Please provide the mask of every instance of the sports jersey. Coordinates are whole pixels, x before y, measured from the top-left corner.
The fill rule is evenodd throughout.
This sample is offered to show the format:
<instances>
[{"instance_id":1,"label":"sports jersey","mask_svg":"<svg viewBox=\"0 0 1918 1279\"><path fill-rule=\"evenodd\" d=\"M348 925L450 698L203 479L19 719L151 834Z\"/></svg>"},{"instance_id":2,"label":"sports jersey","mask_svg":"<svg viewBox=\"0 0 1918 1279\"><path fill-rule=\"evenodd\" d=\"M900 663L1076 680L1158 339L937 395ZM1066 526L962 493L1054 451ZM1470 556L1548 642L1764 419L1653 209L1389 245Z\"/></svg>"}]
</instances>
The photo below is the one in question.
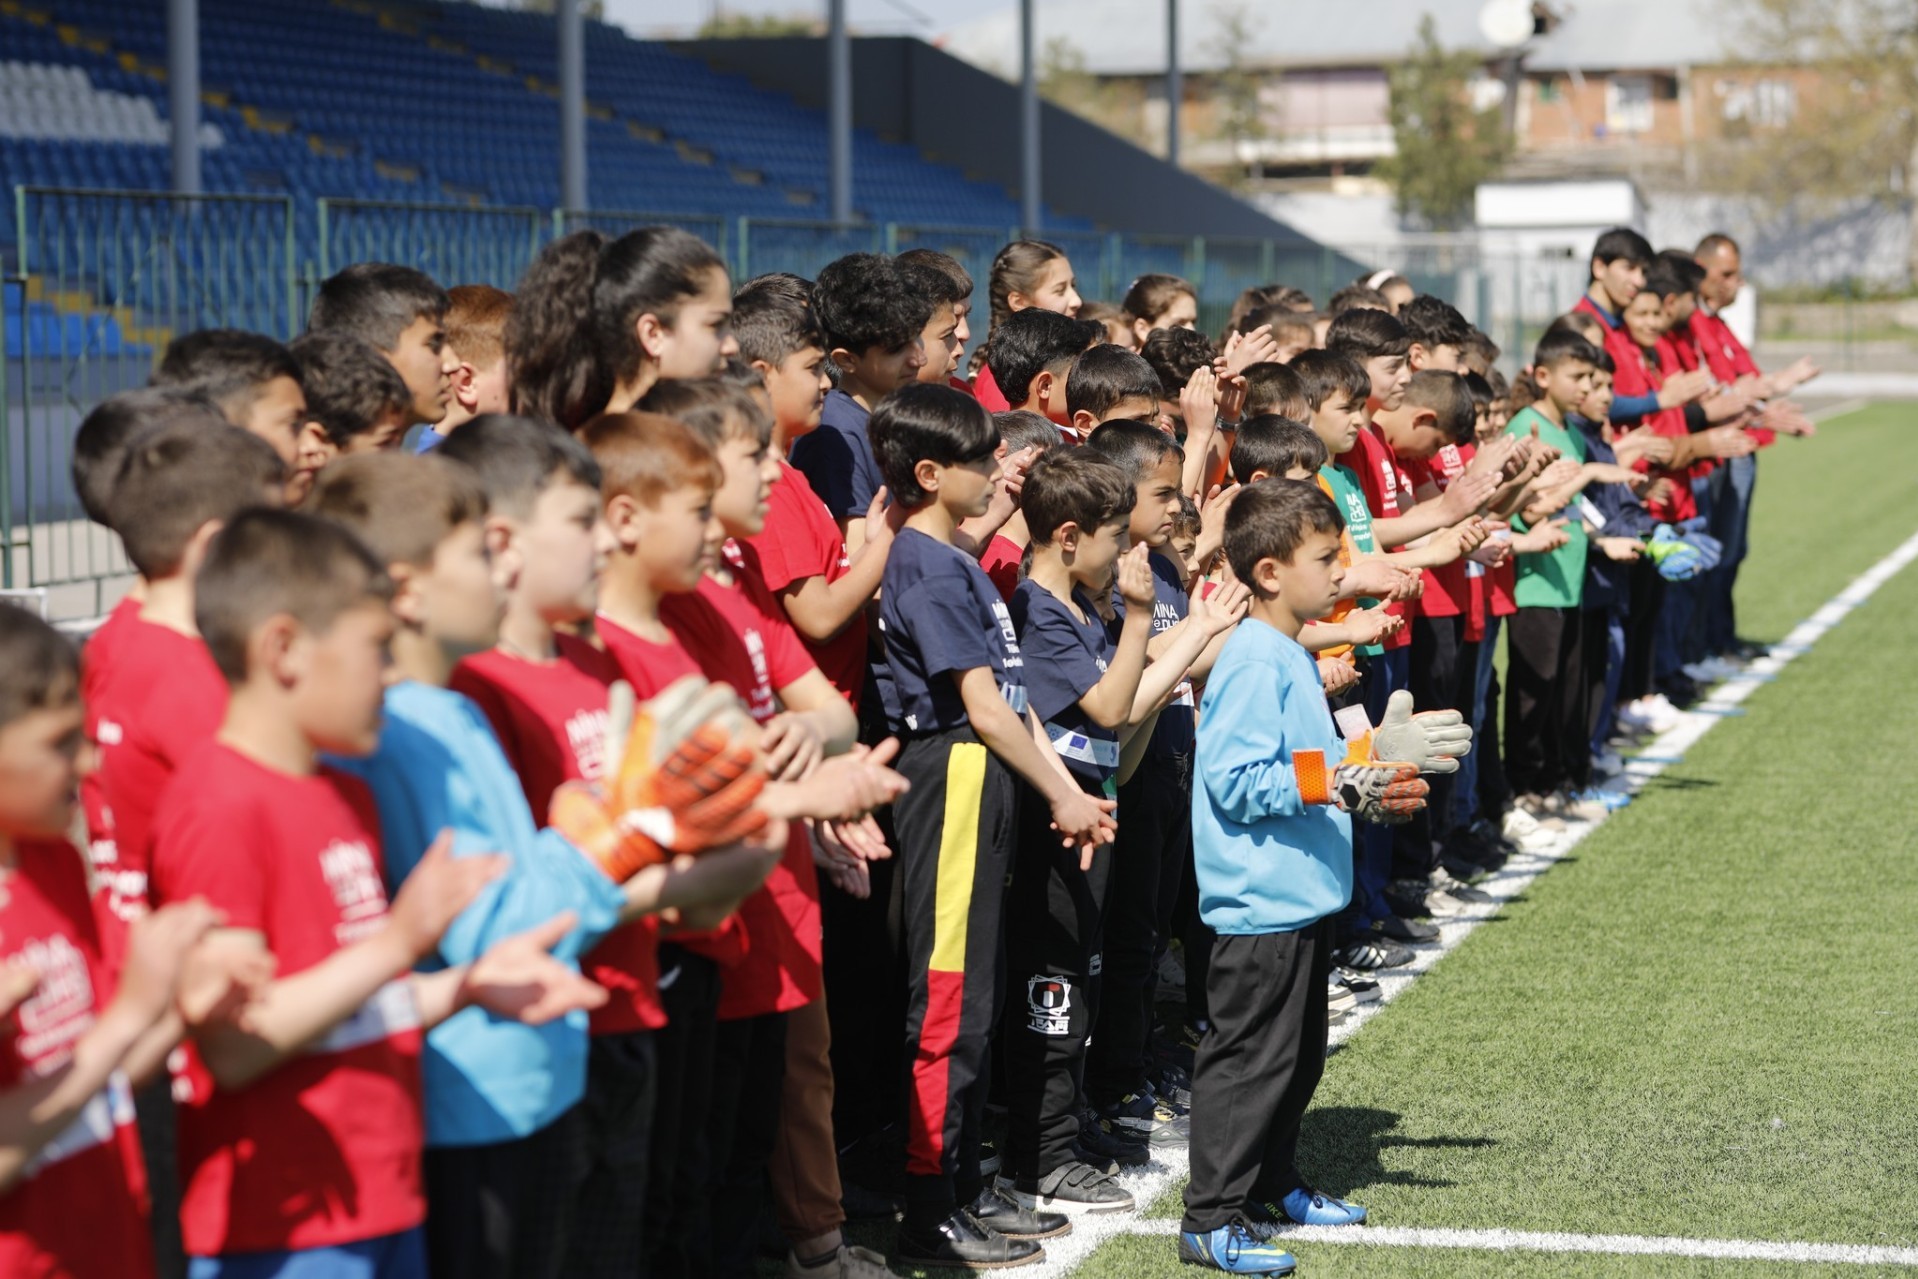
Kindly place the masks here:
<instances>
[{"instance_id":1,"label":"sports jersey","mask_svg":"<svg viewBox=\"0 0 1918 1279\"><path fill-rule=\"evenodd\" d=\"M870 412L842 390L830 390L822 405L820 426L791 445L791 463L804 473L813 489L835 519L863 518L883 481L866 431Z\"/></svg>"},{"instance_id":2,"label":"sports jersey","mask_svg":"<svg viewBox=\"0 0 1918 1279\"><path fill-rule=\"evenodd\" d=\"M762 726L779 712L776 693L817 668L763 582L753 548L729 539L721 553L733 579L730 585L708 574L695 594L670 596L660 603L661 618L710 679L732 686ZM823 946L817 880L806 827L792 822L784 854L764 885L746 898L739 910L748 943L744 959L724 976L719 1014L722 1021L796 1009L820 997Z\"/></svg>"},{"instance_id":3,"label":"sports jersey","mask_svg":"<svg viewBox=\"0 0 1918 1279\"><path fill-rule=\"evenodd\" d=\"M1000 534L995 534L980 557L980 565L1002 597L1009 602L1020 581L1020 573L1026 549Z\"/></svg>"},{"instance_id":4,"label":"sports jersey","mask_svg":"<svg viewBox=\"0 0 1918 1279\"><path fill-rule=\"evenodd\" d=\"M1410 483L1395 452L1375 425L1362 428L1353 448L1335 459L1338 465L1346 467L1357 480L1365 498L1372 520L1399 518L1413 503L1410 494ZM1411 642L1411 627L1406 625L1384 639L1379 647L1383 651L1406 647ZM1395 601L1386 606L1389 614L1405 619L1409 616L1405 601ZM1387 552L1398 548L1378 545L1378 551Z\"/></svg>"},{"instance_id":5,"label":"sports jersey","mask_svg":"<svg viewBox=\"0 0 1918 1279\"><path fill-rule=\"evenodd\" d=\"M1411 603L1411 611L1415 616L1436 617L1458 617L1464 610L1468 561L1463 559L1441 567L1422 570L1423 594ZM1428 480L1442 492L1464 473L1471 453L1471 447L1446 444L1430 459L1403 458L1400 465L1411 484L1408 493L1414 493Z\"/></svg>"},{"instance_id":6,"label":"sports jersey","mask_svg":"<svg viewBox=\"0 0 1918 1279\"><path fill-rule=\"evenodd\" d=\"M370 1239L418 1226L424 1219L420 1017L409 978L401 977L376 992L359 1010L260 1078L237 1090L220 1089L196 1052L190 1052L179 1109L178 1151L183 1191L181 1214L186 1251L192 1256L330 1246ZM271 770L218 741L208 741L186 758L162 799L155 821L154 898L158 903L200 896L225 913L225 927L258 932L277 963L276 979L292 978L384 927L388 905L377 817L365 786L328 768L303 777Z\"/></svg>"},{"instance_id":7,"label":"sports jersey","mask_svg":"<svg viewBox=\"0 0 1918 1279\"><path fill-rule=\"evenodd\" d=\"M620 675L613 658L572 635L556 635L557 658L550 662L530 661L496 648L461 661L448 686L472 699L492 725L509 763L518 775L535 821L547 814L553 793L565 781L599 781L614 762L606 758L608 688ZM582 971L609 991L609 1002L589 1014L589 1030L595 1034L621 1033L664 1026L666 1017L658 1001L655 929L643 918L616 927L582 958Z\"/></svg>"},{"instance_id":8,"label":"sports jersey","mask_svg":"<svg viewBox=\"0 0 1918 1279\"><path fill-rule=\"evenodd\" d=\"M1371 528L1370 510L1358 481L1346 467L1329 462L1316 476L1319 486L1338 508L1344 525L1341 531L1339 556L1342 567L1350 569L1360 557L1376 550ZM1321 656L1337 656L1353 652L1360 657L1374 657L1384 652L1380 644L1338 645L1321 651ZM1336 623L1341 621L1362 604L1357 599L1345 599L1337 602L1326 620Z\"/></svg>"},{"instance_id":9,"label":"sports jersey","mask_svg":"<svg viewBox=\"0 0 1918 1279\"><path fill-rule=\"evenodd\" d=\"M1103 678L1116 651L1115 640L1084 590L1075 588L1070 606L1030 579L1020 584L1009 606L1022 655L1030 702L1067 769L1099 786L1115 778L1119 763L1119 743L1116 731L1096 724L1080 705L1080 700Z\"/></svg>"},{"instance_id":10,"label":"sports jersey","mask_svg":"<svg viewBox=\"0 0 1918 1279\"><path fill-rule=\"evenodd\" d=\"M766 588L775 595L808 578L821 577L830 585L845 576L850 566L845 541L836 522L803 473L781 459L779 481L772 487L764 530L748 542L757 556ZM818 644L801 635L802 643L826 677L856 709L863 688L867 645L867 630L864 613L855 613L838 634Z\"/></svg>"},{"instance_id":11,"label":"sports jersey","mask_svg":"<svg viewBox=\"0 0 1918 1279\"><path fill-rule=\"evenodd\" d=\"M1569 541L1555 551L1519 556L1515 572L1515 602L1519 608L1578 608L1581 602L1588 545L1587 535L1581 521L1573 520L1565 528ZM1586 459L1584 444L1579 434L1553 422L1530 405L1513 416L1507 427L1507 435L1529 436L1535 427L1540 441L1559 450L1564 457L1583 463Z\"/></svg>"},{"instance_id":12,"label":"sports jersey","mask_svg":"<svg viewBox=\"0 0 1918 1279\"><path fill-rule=\"evenodd\" d=\"M1161 760L1192 754L1195 738L1194 713L1196 706L1193 684L1188 677L1176 687L1172 702L1159 714L1144 758ZM1164 554L1154 550L1148 559L1153 575L1155 596L1152 631L1155 637L1175 628L1190 614L1190 600L1185 584L1183 567Z\"/></svg>"},{"instance_id":13,"label":"sports jersey","mask_svg":"<svg viewBox=\"0 0 1918 1279\"><path fill-rule=\"evenodd\" d=\"M183 758L217 732L225 712L229 691L202 640L134 615L117 630L97 669L95 701L86 710L100 751L89 803L89 844L104 905L103 949L111 972L118 969L124 949L124 926L145 911L153 815L161 794Z\"/></svg>"},{"instance_id":14,"label":"sports jersey","mask_svg":"<svg viewBox=\"0 0 1918 1279\"><path fill-rule=\"evenodd\" d=\"M1022 718L1029 704L1023 660L1008 606L978 563L965 553L909 526L897 534L881 587L881 628L886 641L886 662L891 681L881 686L889 728L905 737L925 736L966 727L970 722L954 676L979 667L990 668L1003 698Z\"/></svg>"},{"instance_id":15,"label":"sports jersey","mask_svg":"<svg viewBox=\"0 0 1918 1279\"><path fill-rule=\"evenodd\" d=\"M36 1153L0 1199L0 1274L142 1278L154 1274L147 1226L145 1173L127 1080L117 1074L87 1102L71 1122ZM63 840L19 842L14 866L0 871L0 965L28 965L40 974L37 989L8 1016L0 1038L0 1089L12 1089L44 1078L69 1064L77 1041L92 1028L107 1002L107 985L82 855Z\"/></svg>"}]
</instances>

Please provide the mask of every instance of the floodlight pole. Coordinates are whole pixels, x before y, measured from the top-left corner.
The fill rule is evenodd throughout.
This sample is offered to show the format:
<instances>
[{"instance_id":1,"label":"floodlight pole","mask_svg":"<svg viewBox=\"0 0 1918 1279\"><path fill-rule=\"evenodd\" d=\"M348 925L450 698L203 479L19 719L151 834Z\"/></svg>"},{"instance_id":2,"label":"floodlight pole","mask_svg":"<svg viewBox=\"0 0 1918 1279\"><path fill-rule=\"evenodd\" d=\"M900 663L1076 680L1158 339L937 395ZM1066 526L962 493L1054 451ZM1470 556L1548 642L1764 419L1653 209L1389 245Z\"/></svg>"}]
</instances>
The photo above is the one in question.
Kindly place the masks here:
<instances>
[{"instance_id":1,"label":"floodlight pole","mask_svg":"<svg viewBox=\"0 0 1918 1279\"><path fill-rule=\"evenodd\" d=\"M565 210L584 211L589 207L585 105L585 56L584 23L580 0L556 0L561 149L561 201Z\"/></svg>"},{"instance_id":2,"label":"floodlight pole","mask_svg":"<svg viewBox=\"0 0 1918 1279\"><path fill-rule=\"evenodd\" d=\"M200 80L198 0L168 0L168 70L172 183L174 194L199 195L203 189L199 142L201 85Z\"/></svg>"},{"instance_id":3,"label":"floodlight pole","mask_svg":"<svg viewBox=\"0 0 1918 1279\"><path fill-rule=\"evenodd\" d=\"M845 226L853 222L852 116L852 75L850 41L846 13L846 0L828 0L829 139L829 191L831 219L836 225Z\"/></svg>"},{"instance_id":4,"label":"floodlight pole","mask_svg":"<svg viewBox=\"0 0 1918 1279\"><path fill-rule=\"evenodd\" d=\"M1179 0L1167 0L1167 65L1165 90L1167 101L1166 159L1168 164L1176 168L1180 162L1181 109L1183 94L1183 76L1180 58L1179 37Z\"/></svg>"},{"instance_id":5,"label":"floodlight pole","mask_svg":"<svg viewBox=\"0 0 1918 1279\"><path fill-rule=\"evenodd\" d=\"M1021 216L1023 231L1028 236L1038 236L1043 229L1043 210L1041 178L1041 137L1036 40L1035 0L1020 0L1020 30L1022 69L1020 111L1021 159Z\"/></svg>"}]
</instances>

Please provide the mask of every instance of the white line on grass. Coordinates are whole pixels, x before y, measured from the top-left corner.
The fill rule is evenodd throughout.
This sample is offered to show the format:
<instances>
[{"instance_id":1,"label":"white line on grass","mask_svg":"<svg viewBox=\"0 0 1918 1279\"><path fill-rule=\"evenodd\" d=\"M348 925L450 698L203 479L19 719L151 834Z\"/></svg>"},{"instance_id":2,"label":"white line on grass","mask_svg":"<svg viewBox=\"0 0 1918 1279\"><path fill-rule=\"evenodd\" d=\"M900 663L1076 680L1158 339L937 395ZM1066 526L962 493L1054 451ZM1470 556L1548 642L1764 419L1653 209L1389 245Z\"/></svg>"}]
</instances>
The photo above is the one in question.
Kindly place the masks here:
<instances>
[{"instance_id":1,"label":"white line on grass","mask_svg":"<svg viewBox=\"0 0 1918 1279\"><path fill-rule=\"evenodd\" d=\"M1628 765L1619 785L1634 793L1681 758L1686 750L1727 717L1726 713L1805 651L1918 556L1918 532L1854 580L1745 671L1722 684ZM1458 918L1441 921L1438 941L1412 947L1416 957L1408 967L1373 974L1381 986L1382 1000L1360 1006L1329 1032L1330 1046L1337 1048L1475 929L1579 843L1599 823L1570 821L1554 843L1539 852L1515 854L1501 871L1477 885L1496 899ZM1296 1236L1303 1239L1361 1244L1472 1247L1498 1247L1488 1243L1428 1244L1412 1236L1449 1235L1561 1241L1555 1246L1513 1242L1505 1248L1569 1252L1654 1252L1693 1248L1770 1248L1896 1254L1882 1257L1834 1256L1829 1260L1918 1265L1918 1249L1875 1249L1837 1245L1696 1240L1658 1240L1630 1236L1528 1235L1504 1231L1445 1231L1370 1227ZM1177 1220L1116 1214L1103 1217L1078 1217L1072 1235L1047 1242L1044 1268L1027 1272L1069 1274L1107 1239L1126 1234L1174 1236ZM1122 1172L1120 1179L1143 1210L1182 1182L1188 1171L1186 1150L1163 1151L1146 1168ZM1745 1257L1739 1252L1685 1251L1678 1255ZM1823 1260L1822 1254L1785 1260ZM1619 1240L1636 1246L1611 1247Z\"/></svg>"},{"instance_id":2,"label":"white line on grass","mask_svg":"<svg viewBox=\"0 0 1918 1279\"><path fill-rule=\"evenodd\" d=\"M1384 1246L1526 1252L1672 1256L1698 1258L1805 1263L1918 1266L1918 1248L1864 1245L1705 1239L1515 1231L1500 1229L1434 1229L1395 1227L1295 1227L1284 1233L1288 1241Z\"/></svg>"}]
</instances>

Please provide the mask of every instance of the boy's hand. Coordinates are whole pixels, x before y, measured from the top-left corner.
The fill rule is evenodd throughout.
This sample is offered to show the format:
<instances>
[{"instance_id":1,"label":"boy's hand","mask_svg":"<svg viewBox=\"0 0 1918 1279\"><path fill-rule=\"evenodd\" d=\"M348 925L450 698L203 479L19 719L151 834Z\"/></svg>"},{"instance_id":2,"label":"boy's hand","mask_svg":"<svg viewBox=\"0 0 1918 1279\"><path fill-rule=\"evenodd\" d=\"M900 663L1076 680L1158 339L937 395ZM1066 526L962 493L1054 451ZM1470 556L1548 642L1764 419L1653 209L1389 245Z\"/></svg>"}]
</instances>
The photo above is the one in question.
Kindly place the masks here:
<instances>
[{"instance_id":1,"label":"boy's hand","mask_svg":"<svg viewBox=\"0 0 1918 1279\"><path fill-rule=\"evenodd\" d=\"M1708 370L1698 369L1676 374L1666 380L1664 386L1657 394L1657 401L1660 409L1669 409L1683 405L1699 398L1714 386L1714 379Z\"/></svg>"},{"instance_id":2,"label":"boy's hand","mask_svg":"<svg viewBox=\"0 0 1918 1279\"><path fill-rule=\"evenodd\" d=\"M1148 618L1156 600L1153 575L1149 561L1150 549L1144 542L1133 545L1119 557L1117 565L1117 584L1120 595L1129 610L1145 610Z\"/></svg>"},{"instance_id":3,"label":"boy's hand","mask_svg":"<svg viewBox=\"0 0 1918 1279\"><path fill-rule=\"evenodd\" d=\"M1357 596L1378 599L1394 599L1405 588L1407 579L1420 580L1420 574L1382 559L1360 559L1346 571L1343 588Z\"/></svg>"},{"instance_id":4,"label":"boy's hand","mask_svg":"<svg viewBox=\"0 0 1918 1279\"><path fill-rule=\"evenodd\" d=\"M1371 608L1356 609L1348 613L1344 619L1352 643L1356 645L1377 644L1403 627L1403 617L1388 612L1386 606L1382 604Z\"/></svg>"},{"instance_id":5,"label":"boy's hand","mask_svg":"<svg viewBox=\"0 0 1918 1279\"><path fill-rule=\"evenodd\" d=\"M1202 366L1195 370L1180 394L1179 400L1188 440L1209 437L1216 428L1219 417L1219 378L1211 367Z\"/></svg>"},{"instance_id":6,"label":"boy's hand","mask_svg":"<svg viewBox=\"0 0 1918 1279\"><path fill-rule=\"evenodd\" d=\"M1402 824L1424 808L1430 786L1420 778L1414 765L1400 762L1380 762L1329 766L1323 751L1295 751L1291 762L1301 798L1307 804L1334 806L1375 824Z\"/></svg>"},{"instance_id":7,"label":"boy's hand","mask_svg":"<svg viewBox=\"0 0 1918 1279\"><path fill-rule=\"evenodd\" d=\"M1616 562L1631 562L1640 559L1644 546L1637 539L1625 537L1601 537L1592 539L1604 555L1609 559Z\"/></svg>"},{"instance_id":8,"label":"boy's hand","mask_svg":"<svg viewBox=\"0 0 1918 1279\"><path fill-rule=\"evenodd\" d=\"M1729 459L1747 456L1756 451L1757 445L1750 435L1740 427L1728 425L1713 428L1704 433L1712 456L1721 459Z\"/></svg>"},{"instance_id":9,"label":"boy's hand","mask_svg":"<svg viewBox=\"0 0 1918 1279\"><path fill-rule=\"evenodd\" d=\"M1001 471L999 483L988 514L996 516L1003 510L1009 519L1009 513L1018 509L1022 495L1024 478L1042 451L1034 447L1028 447L1007 456L1001 463Z\"/></svg>"},{"instance_id":10,"label":"boy's hand","mask_svg":"<svg viewBox=\"0 0 1918 1279\"><path fill-rule=\"evenodd\" d=\"M528 1025L542 1025L574 1011L595 1009L606 1003L608 992L547 952L572 930L578 918L571 910L563 911L538 926L494 944L470 965L460 985L456 1005L460 1007L478 1005L501 1017Z\"/></svg>"},{"instance_id":11,"label":"boy's hand","mask_svg":"<svg viewBox=\"0 0 1918 1279\"><path fill-rule=\"evenodd\" d=\"M277 958L262 945L216 945L203 942L194 946L187 954L178 985L175 1005L187 1027L199 1027L218 1022L249 1030L247 1012L272 982L277 970Z\"/></svg>"},{"instance_id":12,"label":"boy's hand","mask_svg":"<svg viewBox=\"0 0 1918 1279\"><path fill-rule=\"evenodd\" d=\"M883 830L870 814L852 821L822 821L815 824L814 833L818 840L866 861L888 860L894 853L887 841Z\"/></svg>"},{"instance_id":13,"label":"boy's hand","mask_svg":"<svg viewBox=\"0 0 1918 1279\"><path fill-rule=\"evenodd\" d=\"M409 956L409 966L430 953L457 916L474 901L486 884L504 874L511 860L500 853L454 858L452 831L443 829L400 887L391 904L386 927Z\"/></svg>"},{"instance_id":14,"label":"boy's hand","mask_svg":"<svg viewBox=\"0 0 1918 1279\"><path fill-rule=\"evenodd\" d=\"M1514 534L1510 544L1514 554L1527 554L1548 553L1567 545L1571 537L1568 530L1569 518L1558 517L1537 525L1523 533Z\"/></svg>"},{"instance_id":15,"label":"boy's hand","mask_svg":"<svg viewBox=\"0 0 1918 1279\"><path fill-rule=\"evenodd\" d=\"M789 784L793 792L774 806L772 791L765 796L780 817L854 821L877 808L891 803L910 786L906 778L886 765L898 752L898 740L890 738L877 749L856 748L853 752L825 761L802 782Z\"/></svg>"},{"instance_id":16,"label":"boy's hand","mask_svg":"<svg viewBox=\"0 0 1918 1279\"><path fill-rule=\"evenodd\" d=\"M1209 598L1202 595L1194 595L1190 601L1189 616L1196 627L1209 639L1230 629L1243 619L1249 609L1250 591L1243 583L1233 581L1223 585Z\"/></svg>"},{"instance_id":17,"label":"boy's hand","mask_svg":"<svg viewBox=\"0 0 1918 1279\"><path fill-rule=\"evenodd\" d=\"M1051 803L1052 828L1062 837L1062 846L1080 850L1082 869L1089 869L1096 850L1113 841L1116 834L1116 800L1095 799L1075 787Z\"/></svg>"},{"instance_id":18,"label":"boy's hand","mask_svg":"<svg viewBox=\"0 0 1918 1279\"><path fill-rule=\"evenodd\" d=\"M1587 469L1592 482L1631 485L1640 478L1639 473L1623 465L1600 463L1586 463Z\"/></svg>"},{"instance_id":19,"label":"boy's hand","mask_svg":"<svg viewBox=\"0 0 1918 1279\"><path fill-rule=\"evenodd\" d=\"M767 774L778 781L795 781L804 778L824 759L823 743L811 722L791 712L786 712L775 716L766 722L761 742Z\"/></svg>"},{"instance_id":20,"label":"boy's hand","mask_svg":"<svg viewBox=\"0 0 1918 1279\"><path fill-rule=\"evenodd\" d=\"M130 927L127 954L119 992L114 1002L145 1025L158 1020L171 1008L189 955L203 937L225 920L224 914L198 897L164 906L135 920Z\"/></svg>"},{"instance_id":21,"label":"boy's hand","mask_svg":"<svg viewBox=\"0 0 1918 1279\"><path fill-rule=\"evenodd\" d=\"M1491 528L1485 520L1473 517L1444 530L1439 536L1455 548L1454 559L1464 558L1483 546L1491 536Z\"/></svg>"},{"instance_id":22,"label":"boy's hand","mask_svg":"<svg viewBox=\"0 0 1918 1279\"><path fill-rule=\"evenodd\" d=\"M1360 677L1355 665L1341 657L1319 657L1317 663L1324 691L1329 695L1336 695L1356 685Z\"/></svg>"},{"instance_id":23,"label":"boy's hand","mask_svg":"<svg viewBox=\"0 0 1918 1279\"><path fill-rule=\"evenodd\" d=\"M1492 471L1473 472L1469 470L1449 485L1440 499L1441 511L1450 517L1448 523L1457 523L1477 513L1491 498L1500 486L1500 476Z\"/></svg>"},{"instance_id":24,"label":"boy's hand","mask_svg":"<svg viewBox=\"0 0 1918 1279\"><path fill-rule=\"evenodd\" d=\"M1500 435L1490 442L1478 448L1466 469L1466 474L1481 473L1491 473L1501 481L1516 475L1523 462L1523 446L1519 437L1508 435Z\"/></svg>"},{"instance_id":25,"label":"boy's hand","mask_svg":"<svg viewBox=\"0 0 1918 1279\"><path fill-rule=\"evenodd\" d=\"M40 983L40 973L22 961L0 966L0 1021L8 1018L16 1008L30 996Z\"/></svg>"},{"instance_id":26,"label":"boy's hand","mask_svg":"<svg viewBox=\"0 0 1918 1279\"><path fill-rule=\"evenodd\" d=\"M1241 484L1235 483L1228 486L1214 486L1199 504L1201 516L1201 532L1196 541L1195 556L1202 565L1209 565L1222 549L1226 516L1233 502L1242 490Z\"/></svg>"},{"instance_id":27,"label":"boy's hand","mask_svg":"<svg viewBox=\"0 0 1918 1279\"><path fill-rule=\"evenodd\" d=\"M1276 361L1280 347L1272 334L1270 325L1262 325L1248 333L1231 335L1227 340L1225 350L1220 360L1219 372L1222 379L1236 377L1255 364Z\"/></svg>"},{"instance_id":28,"label":"boy's hand","mask_svg":"<svg viewBox=\"0 0 1918 1279\"><path fill-rule=\"evenodd\" d=\"M1559 457L1553 461L1542 470L1538 478L1537 488L1544 490L1550 490L1571 482L1579 477L1583 465L1573 458Z\"/></svg>"},{"instance_id":29,"label":"boy's hand","mask_svg":"<svg viewBox=\"0 0 1918 1279\"><path fill-rule=\"evenodd\" d=\"M865 517L865 543L889 543L903 523L903 518L895 524L889 506L889 494L886 487L882 486L875 492Z\"/></svg>"},{"instance_id":30,"label":"boy's hand","mask_svg":"<svg viewBox=\"0 0 1918 1279\"><path fill-rule=\"evenodd\" d=\"M1447 774L1458 771L1458 759L1470 753L1474 733L1456 708L1415 713L1413 694L1402 688L1391 695L1382 722L1366 739L1353 743L1351 749L1361 753L1358 759L1348 757L1347 763L1376 763L1383 760L1407 763L1422 775Z\"/></svg>"}]
</instances>

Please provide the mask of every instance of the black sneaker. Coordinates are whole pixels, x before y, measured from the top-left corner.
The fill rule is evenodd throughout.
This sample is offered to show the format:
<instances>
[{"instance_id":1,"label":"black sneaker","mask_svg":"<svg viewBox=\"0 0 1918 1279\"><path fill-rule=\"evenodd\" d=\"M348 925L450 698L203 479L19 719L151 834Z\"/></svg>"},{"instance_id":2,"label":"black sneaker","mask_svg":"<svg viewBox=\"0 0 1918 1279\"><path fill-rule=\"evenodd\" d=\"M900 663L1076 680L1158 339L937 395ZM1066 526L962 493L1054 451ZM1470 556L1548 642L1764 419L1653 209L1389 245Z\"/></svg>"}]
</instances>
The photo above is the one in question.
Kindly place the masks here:
<instances>
[{"instance_id":1,"label":"black sneaker","mask_svg":"<svg viewBox=\"0 0 1918 1279\"><path fill-rule=\"evenodd\" d=\"M1388 886L1383 895L1388 908L1394 916L1406 920L1429 918L1431 914L1426 899L1428 886L1424 881L1408 880L1394 881Z\"/></svg>"},{"instance_id":2,"label":"black sneaker","mask_svg":"<svg viewBox=\"0 0 1918 1279\"><path fill-rule=\"evenodd\" d=\"M896 1260L898 1264L934 1268L942 1267L973 1270L1009 1268L1042 1262L1045 1257L1043 1246L1035 1240L1010 1238L984 1225L963 1208L957 1210L930 1230L916 1229L909 1224L902 1224L898 1233Z\"/></svg>"},{"instance_id":3,"label":"black sneaker","mask_svg":"<svg viewBox=\"0 0 1918 1279\"><path fill-rule=\"evenodd\" d=\"M1168 1061L1159 1066L1152 1076L1151 1083L1157 1095L1182 1112L1189 1112L1192 1104L1191 1081L1188 1071L1174 1062Z\"/></svg>"},{"instance_id":4,"label":"black sneaker","mask_svg":"<svg viewBox=\"0 0 1918 1279\"><path fill-rule=\"evenodd\" d=\"M1336 951L1333 956L1334 963L1342 967L1368 972L1410 964L1415 958L1414 952L1406 947L1389 941L1361 939Z\"/></svg>"},{"instance_id":5,"label":"black sneaker","mask_svg":"<svg viewBox=\"0 0 1918 1279\"><path fill-rule=\"evenodd\" d=\"M1108 1129L1102 1122L1097 1112L1089 1109L1082 1112L1079 1135L1076 1144L1076 1152L1082 1161L1095 1166L1128 1167L1141 1167L1150 1163L1150 1148L1148 1142L1128 1134Z\"/></svg>"},{"instance_id":6,"label":"black sneaker","mask_svg":"<svg viewBox=\"0 0 1918 1279\"><path fill-rule=\"evenodd\" d=\"M1189 1122L1148 1091L1141 1093L1132 1093L1115 1103L1099 1108L1100 1124L1111 1132L1120 1133L1153 1146L1184 1146L1189 1140Z\"/></svg>"},{"instance_id":7,"label":"black sneaker","mask_svg":"<svg viewBox=\"0 0 1918 1279\"><path fill-rule=\"evenodd\" d=\"M1381 937L1395 941L1411 943L1434 941L1439 937L1439 928L1433 924L1392 914L1374 923L1373 929Z\"/></svg>"},{"instance_id":8,"label":"black sneaker","mask_svg":"<svg viewBox=\"0 0 1918 1279\"><path fill-rule=\"evenodd\" d=\"M1382 998L1382 990L1377 982L1361 977L1346 974L1341 971L1333 974L1333 985L1348 992L1361 1004L1380 1002Z\"/></svg>"},{"instance_id":9,"label":"black sneaker","mask_svg":"<svg viewBox=\"0 0 1918 1279\"><path fill-rule=\"evenodd\" d=\"M1110 1175L1091 1165L1074 1161L1033 1180L999 1178L997 1188L1009 1191L1014 1201L1022 1207L1041 1212L1052 1212L1070 1215L1093 1215L1133 1211L1137 1206L1134 1197Z\"/></svg>"},{"instance_id":10,"label":"black sneaker","mask_svg":"<svg viewBox=\"0 0 1918 1279\"><path fill-rule=\"evenodd\" d=\"M1476 905L1492 903L1498 900L1493 894L1472 886L1442 866L1433 874L1431 882L1433 889L1460 901Z\"/></svg>"},{"instance_id":11,"label":"black sneaker","mask_svg":"<svg viewBox=\"0 0 1918 1279\"><path fill-rule=\"evenodd\" d=\"M1072 1229L1071 1219L1061 1213L1038 1211L1022 1206L1001 1186L991 1183L966 1210L975 1220L1010 1239L1041 1239L1068 1235Z\"/></svg>"}]
</instances>

